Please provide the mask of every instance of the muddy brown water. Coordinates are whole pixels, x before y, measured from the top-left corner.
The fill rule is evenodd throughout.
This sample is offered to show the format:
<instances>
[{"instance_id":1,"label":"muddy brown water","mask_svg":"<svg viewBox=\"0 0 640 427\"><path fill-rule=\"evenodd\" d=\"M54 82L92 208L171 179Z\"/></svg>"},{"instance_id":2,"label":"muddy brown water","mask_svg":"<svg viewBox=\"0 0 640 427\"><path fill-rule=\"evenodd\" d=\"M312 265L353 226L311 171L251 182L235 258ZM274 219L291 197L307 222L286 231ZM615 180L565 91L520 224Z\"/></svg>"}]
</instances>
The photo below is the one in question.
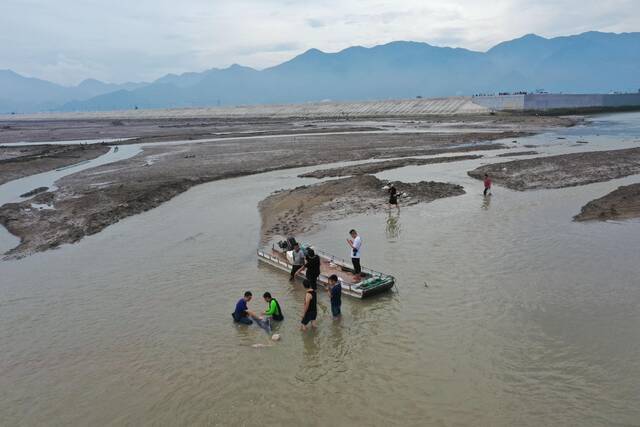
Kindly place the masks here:
<instances>
[{"instance_id":1,"label":"muddy brown water","mask_svg":"<svg viewBox=\"0 0 640 427\"><path fill-rule=\"evenodd\" d=\"M390 218L386 213L353 217L327 224L321 230L301 238L346 258L346 230L356 227L364 237L363 264L396 275L398 291L360 302L344 298L342 322L331 322L326 295L320 298L319 330L304 334L297 331L297 316L303 297L302 289L290 285L283 273L259 264L254 256L260 228L257 203L273 190L317 181L295 177L316 167L281 171L200 185L153 210L127 219L78 243L16 261L0 262L0 418L3 425L254 425L268 421L280 425L632 425L640 424L640 250L640 221L575 223L570 220L585 203L622 185L640 181L635 177L567 189L518 192L496 187L490 200L481 197L481 183L468 177L465 172L482 164L503 159L493 157L454 163L411 167L379 173L377 177L410 181L427 179L451 181L463 185L468 194L404 209ZM577 139L590 141L579 150L623 148L640 144L640 114L596 117L595 124L519 140L519 144L532 144L543 155L571 152ZM256 327L234 326L230 314L236 301L247 288L257 295L267 290L280 299L286 319L278 330L283 339L272 347L253 348L253 344L269 344L268 336ZM258 311L264 304L257 297L249 306Z\"/></svg>"}]
</instances>

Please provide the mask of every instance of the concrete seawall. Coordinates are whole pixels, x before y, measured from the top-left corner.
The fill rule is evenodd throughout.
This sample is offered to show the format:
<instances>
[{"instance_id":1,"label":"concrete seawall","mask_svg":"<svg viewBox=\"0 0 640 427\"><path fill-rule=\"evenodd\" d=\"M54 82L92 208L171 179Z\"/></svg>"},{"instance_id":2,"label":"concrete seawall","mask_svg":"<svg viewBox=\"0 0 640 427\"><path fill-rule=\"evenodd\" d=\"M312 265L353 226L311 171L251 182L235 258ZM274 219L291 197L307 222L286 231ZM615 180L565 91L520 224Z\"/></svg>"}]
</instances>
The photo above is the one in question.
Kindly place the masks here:
<instances>
[{"instance_id":1,"label":"concrete seawall","mask_svg":"<svg viewBox=\"0 0 640 427\"><path fill-rule=\"evenodd\" d=\"M489 109L472 101L472 97L451 97L447 98L436 98L350 102L319 102L299 104L279 105L251 105L230 107L187 108L175 109L131 110L104 112L88 112L48 113L17 115L0 115L0 120L51 120L74 119L106 119L115 120L155 118L184 118L227 117L231 118L254 117L302 117L311 118L334 117L382 117L405 116L478 114L488 113Z\"/></svg>"},{"instance_id":2,"label":"concrete seawall","mask_svg":"<svg viewBox=\"0 0 640 427\"><path fill-rule=\"evenodd\" d=\"M320 118L339 117L343 118L376 117L483 114L493 111L512 111L593 108L640 107L640 93L634 94L537 94L413 99L351 102L313 102L301 104L275 105L246 105L231 107L215 107L111 111L103 112L58 112L31 114L0 115L0 121L61 120L103 119L109 120L181 118L230 118L263 117L283 118L290 117Z\"/></svg>"},{"instance_id":3,"label":"concrete seawall","mask_svg":"<svg viewBox=\"0 0 640 427\"><path fill-rule=\"evenodd\" d=\"M510 110L518 111L527 110L543 110L582 108L599 108L633 107L637 106L640 107L640 93L631 93L629 94L533 94L486 96L478 96L472 98L473 102L495 111Z\"/></svg>"}]
</instances>

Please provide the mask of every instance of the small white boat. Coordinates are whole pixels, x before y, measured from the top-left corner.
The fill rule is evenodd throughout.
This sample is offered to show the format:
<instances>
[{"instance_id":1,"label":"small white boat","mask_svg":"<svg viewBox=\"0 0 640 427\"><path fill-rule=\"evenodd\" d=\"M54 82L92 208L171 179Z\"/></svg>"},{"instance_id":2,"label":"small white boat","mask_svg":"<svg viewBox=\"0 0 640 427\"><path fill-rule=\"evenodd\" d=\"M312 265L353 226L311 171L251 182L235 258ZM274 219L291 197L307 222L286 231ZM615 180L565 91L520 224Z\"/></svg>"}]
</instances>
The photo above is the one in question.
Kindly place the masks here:
<instances>
[{"instance_id":1,"label":"small white boat","mask_svg":"<svg viewBox=\"0 0 640 427\"><path fill-rule=\"evenodd\" d=\"M354 275L352 265L339 258L332 255L313 248L316 254L320 259L320 275L317 282L319 286L328 286L328 277L334 274L339 277L342 287L342 293L352 297L361 299L373 295L388 291L394 286L395 280L393 276L362 267L362 275ZM288 248L284 245L274 245L269 249L260 249L257 251L258 259L265 263L288 273L290 273L293 266L290 257L287 256ZM295 277L300 280L304 279L304 275L299 273ZM301 244L302 249L311 247L310 246Z\"/></svg>"}]
</instances>

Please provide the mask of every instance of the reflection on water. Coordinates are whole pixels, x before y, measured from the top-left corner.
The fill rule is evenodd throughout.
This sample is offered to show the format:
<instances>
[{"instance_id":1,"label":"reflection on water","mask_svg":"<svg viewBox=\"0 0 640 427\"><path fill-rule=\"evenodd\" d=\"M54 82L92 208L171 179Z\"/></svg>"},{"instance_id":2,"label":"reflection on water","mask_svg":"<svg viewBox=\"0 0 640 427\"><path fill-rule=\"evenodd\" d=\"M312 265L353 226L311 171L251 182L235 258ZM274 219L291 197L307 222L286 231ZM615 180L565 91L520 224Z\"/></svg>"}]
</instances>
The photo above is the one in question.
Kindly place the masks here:
<instances>
[{"instance_id":1,"label":"reflection on water","mask_svg":"<svg viewBox=\"0 0 640 427\"><path fill-rule=\"evenodd\" d=\"M387 216L386 225L385 229L388 240L394 240L399 238L401 233L400 213L399 209L395 215L392 210L389 210Z\"/></svg>"},{"instance_id":2,"label":"reflection on water","mask_svg":"<svg viewBox=\"0 0 640 427\"><path fill-rule=\"evenodd\" d=\"M482 209L487 210L489 210L491 202L492 196L493 195L489 194L485 196L483 196L482 207Z\"/></svg>"},{"instance_id":3,"label":"reflection on water","mask_svg":"<svg viewBox=\"0 0 640 427\"><path fill-rule=\"evenodd\" d=\"M574 223L570 220L583 204L639 177L572 188L519 193L495 186L492 204L483 210L482 183L467 177L466 171L496 158L486 158L452 164L403 168L378 175L391 180L445 180L463 185L468 194L402 209L402 219L394 212L357 216L330 223L305 239L332 253L348 255L343 238L345 231L355 227L363 237L363 264L396 275L399 290L360 302L344 297L341 322L332 322L326 293L319 294L318 330L301 333L298 329L304 294L302 286L289 284L287 275L258 263L255 254L260 224L256 204L271 191L298 185L297 175L312 168L276 172L201 185L151 211L126 219L78 243L16 261L0 263L0 417L5 425L167 425L256 425L267 420L284 425L328 424L343 425L635 425L640 418L637 397L640 393L640 302L638 234L639 221L612 223ZM261 328L234 325L229 314L246 289L258 296L267 290L280 302L286 319L276 330L283 338L274 346ZM584 128L562 131L563 141L552 134L520 140L538 146L545 155L572 150L576 138L585 139ZM618 129L615 136L590 137L589 150L635 143L636 134ZM257 297L248 305L259 312L265 304ZM639 114L620 116L625 122L640 121Z\"/></svg>"}]
</instances>

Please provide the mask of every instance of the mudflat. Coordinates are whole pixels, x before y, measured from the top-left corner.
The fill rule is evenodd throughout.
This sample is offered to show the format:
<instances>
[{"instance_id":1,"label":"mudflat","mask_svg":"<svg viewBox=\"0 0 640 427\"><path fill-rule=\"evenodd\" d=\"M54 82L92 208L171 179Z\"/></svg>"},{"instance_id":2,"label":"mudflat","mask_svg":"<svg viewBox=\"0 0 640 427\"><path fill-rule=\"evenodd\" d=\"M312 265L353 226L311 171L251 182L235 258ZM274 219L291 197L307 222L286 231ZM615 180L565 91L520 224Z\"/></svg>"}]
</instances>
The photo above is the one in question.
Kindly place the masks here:
<instances>
[{"instance_id":1,"label":"mudflat","mask_svg":"<svg viewBox=\"0 0 640 427\"><path fill-rule=\"evenodd\" d=\"M481 158L481 155L463 155L459 156L454 156L434 158L407 158L378 162L367 163L341 167L337 168L323 169L299 175L299 177L316 178L338 177L354 175L373 174L392 169L408 166L416 166L441 163L446 163ZM494 144L481 147L485 149L493 149L496 145Z\"/></svg>"},{"instance_id":2,"label":"mudflat","mask_svg":"<svg viewBox=\"0 0 640 427\"><path fill-rule=\"evenodd\" d=\"M510 152L499 154L498 153L497 157L511 157L524 156L540 154L536 151L530 151Z\"/></svg>"},{"instance_id":3,"label":"mudflat","mask_svg":"<svg viewBox=\"0 0 640 427\"><path fill-rule=\"evenodd\" d=\"M259 206L262 222L262 239L264 243L274 236L286 237L312 231L325 221L343 218L350 215L379 211L387 208L388 193L382 188L389 183L371 175L361 175L338 179L276 192L260 202ZM407 206L428 202L441 198L465 194L462 186L449 183L423 181L416 183L393 182L399 193L404 194L400 199L400 204Z\"/></svg>"},{"instance_id":4,"label":"mudflat","mask_svg":"<svg viewBox=\"0 0 640 427\"><path fill-rule=\"evenodd\" d=\"M392 117L360 117L348 118L333 116L311 118L305 117L272 117L264 116L250 117L189 117L189 110L177 110L174 117L165 115L166 111L153 111L97 113L92 115L70 113L49 115L13 116L0 117L0 144L25 141L38 142L90 139L124 139L119 143L189 140L224 137L259 135L383 129L393 127L424 129L439 127L455 128L459 131L484 129L493 130L512 130L520 132L536 132L544 128L573 125L580 121L580 117L564 117L501 113L493 115L479 114L425 116L414 117L405 115Z\"/></svg>"},{"instance_id":5,"label":"mudflat","mask_svg":"<svg viewBox=\"0 0 640 427\"><path fill-rule=\"evenodd\" d=\"M581 212L573 218L577 221L602 220L627 219L640 217L640 183L630 185L617 187L617 189L602 197L591 201L581 208Z\"/></svg>"},{"instance_id":6,"label":"mudflat","mask_svg":"<svg viewBox=\"0 0 640 427\"><path fill-rule=\"evenodd\" d=\"M490 143L499 139L512 139L557 126L569 126L576 123L576 119L551 117L496 115L410 119L341 120L268 119L222 120L159 120L152 125L148 120L132 123L122 120L80 122L66 121L42 122L22 121L10 124L10 132L18 131L35 138L44 136L67 139L71 136L89 138L94 137L95 126L102 127L101 137L134 137L140 132L138 141L183 141L220 135L220 127L200 131L213 123L227 123L223 139L172 145L152 144L144 146L141 153L129 159L85 170L56 181L57 191L39 194L29 201L0 206L0 223L21 240L20 244L5 254L12 259L77 241L122 219L151 209L194 186L201 183L281 169L318 165L335 162L422 156L439 153L504 148L502 144ZM32 209L31 203L47 204L51 209ZM314 132L294 132L312 128ZM371 134L370 129L384 129ZM1 137L11 140L4 131ZM258 132L269 132L259 137ZM106 132L106 127L116 129Z\"/></svg>"},{"instance_id":7,"label":"mudflat","mask_svg":"<svg viewBox=\"0 0 640 427\"><path fill-rule=\"evenodd\" d=\"M481 180L486 172L495 183L519 191L538 189L549 189L583 185L591 183L607 181L640 173L640 148L632 148L628 149L584 152L512 161L485 165L468 172L469 176Z\"/></svg>"},{"instance_id":8,"label":"mudflat","mask_svg":"<svg viewBox=\"0 0 640 427\"><path fill-rule=\"evenodd\" d=\"M95 158L109 151L109 146L98 144L93 145L48 145L26 146L8 146L0 147L0 184L31 175L48 171Z\"/></svg>"}]
</instances>

